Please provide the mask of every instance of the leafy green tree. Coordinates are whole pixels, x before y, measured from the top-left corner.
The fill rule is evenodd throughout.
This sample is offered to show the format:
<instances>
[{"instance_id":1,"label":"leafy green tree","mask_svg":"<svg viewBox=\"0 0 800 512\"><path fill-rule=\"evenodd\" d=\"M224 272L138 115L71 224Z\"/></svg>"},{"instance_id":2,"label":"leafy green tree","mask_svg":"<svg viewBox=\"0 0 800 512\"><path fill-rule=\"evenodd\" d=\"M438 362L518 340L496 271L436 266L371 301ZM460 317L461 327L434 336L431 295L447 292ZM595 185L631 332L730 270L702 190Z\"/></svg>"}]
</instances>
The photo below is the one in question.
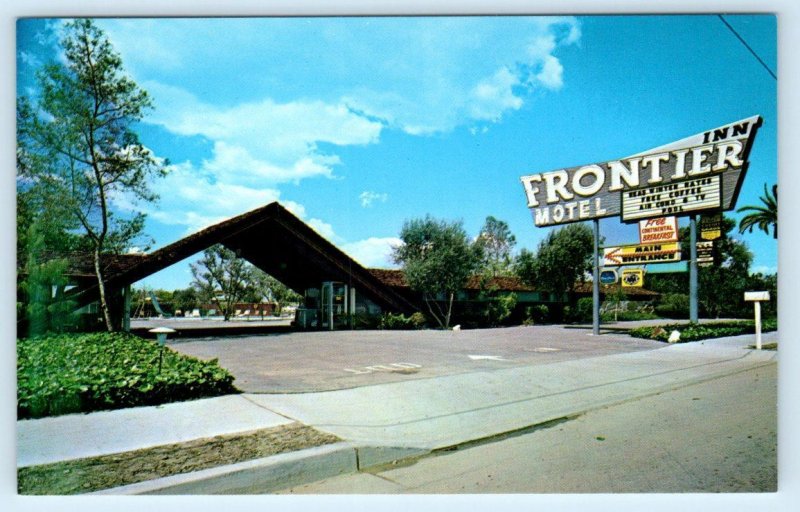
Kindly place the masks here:
<instances>
[{"instance_id":1,"label":"leafy green tree","mask_svg":"<svg viewBox=\"0 0 800 512\"><path fill-rule=\"evenodd\" d=\"M43 194L40 188L29 189L25 188L17 192L17 255L19 266L17 297L17 316L20 335L34 336L48 332L60 332L74 325L76 320L71 313L75 306L74 302L65 300L64 291L67 284L66 272L69 266L66 256L71 251L85 249L82 238L68 231L71 227L70 219L59 202Z\"/></svg>"},{"instance_id":2,"label":"leafy green tree","mask_svg":"<svg viewBox=\"0 0 800 512\"><path fill-rule=\"evenodd\" d=\"M516 294L503 292L493 278L500 276L507 276L513 273L512 266L513 260L511 254L516 242L516 238L511 232L507 223L492 216L487 216L485 222L473 244L476 252L480 257L479 266L480 290L478 300L483 307L481 313L481 320L483 324L491 326L500 325L509 318L517 302Z\"/></svg>"},{"instance_id":3,"label":"leafy green tree","mask_svg":"<svg viewBox=\"0 0 800 512\"><path fill-rule=\"evenodd\" d=\"M754 257L744 242L729 237L729 233L736 227L735 221L723 216L723 236L714 241L715 261L712 266L698 268L698 301L701 308L709 317L718 318L722 316L741 316L744 307L743 294L746 289L749 278L749 268Z\"/></svg>"},{"instance_id":4,"label":"leafy green tree","mask_svg":"<svg viewBox=\"0 0 800 512\"><path fill-rule=\"evenodd\" d=\"M36 336L51 332L61 332L73 326L75 319L71 312L75 309L75 304L64 296L67 281L65 274L69 261L64 258L48 258L43 252L45 235L37 231L38 223L29 227L27 259L24 268L25 276L19 288L18 318L24 319L23 325L28 336Z\"/></svg>"},{"instance_id":5,"label":"leafy green tree","mask_svg":"<svg viewBox=\"0 0 800 512\"><path fill-rule=\"evenodd\" d=\"M200 300L196 289L192 287L188 287L190 288L174 290L172 297L174 307L176 311L180 310L183 312L190 311L199 307Z\"/></svg>"},{"instance_id":6,"label":"leafy green tree","mask_svg":"<svg viewBox=\"0 0 800 512\"><path fill-rule=\"evenodd\" d=\"M751 280L749 270L753 256L744 242L730 237L736 226L736 221L723 215L721 227L722 236L714 241L714 265L698 267L698 303L701 315L707 317L742 316L748 309L743 300L743 294ZM678 307L676 294L684 295L689 293L688 272L654 275L648 275L646 284L649 288L662 294L661 303L656 309L657 312L671 316L682 314L683 309ZM679 230L682 253L688 257L691 248L689 247L690 235L688 226Z\"/></svg>"},{"instance_id":7,"label":"leafy green tree","mask_svg":"<svg viewBox=\"0 0 800 512\"><path fill-rule=\"evenodd\" d=\"M277 313L280 313L283 307L288 304L294 302L299 302L303 297L270 275L253 266L249 277L251 293L249 299L253 302L258 302L266 298L277 305Z\"/></svg>"},{"instance_id":8,"label":"leafy green tree","mask_svg":"<svg viewBox=\"0 0 800 512\"><path fill-rule=\"evenodd\" d=\"M622 286L617 284L612 287L610 287L606 293L606 299L609 304L613 306L614 316L615 323L618 319L618 314L622 303L627 300L627 296Z\"/></svg>"},{"instance_id":9,"label":"leafy green tree","mask_svg":"<svg viewBox=\"0 0 800 512\"><path fill-rule=\"evenodd\" d=\"M534 284L537 280L537 269L536 254L528 249L523 248L514 260L512 269L515 275L528 284Z\"/></svg>"},{"instance_id":10,"label":"leafy green tree","mask_svg":"<svg viewBox=\"0 0 800 512\"><path fill-rule=\"evenodd\" d=\"M89 19L78 19L67 24L61 41L63 60L45 65L37 76L39 88L37 98L19 98L17 121L19 175L25 188L43 187L65 207L84 233L92 250L101 308L106 327L110 331L115 328L108 305L101 255L107 252L120 251L141 234L144 221L143 213L124 218L113 211L112 202L115 197L125 197L133 200L154 201L156 197L149 187L149 177L165 174L165 170L147 148L142 145L132 128L152 106L148 94L126 75L120 58L103 32Z\"/></svg>"},{"instance_id":11,"label":"leafy green tree","mask_svg":"<svg viewBox=\"0 0 800 512\"><path fill-rule=\"evenodd\" d=\"M190 266L191 271L194 279L192 285L197 291L198 296L202 301L215 303L224 316L224 321L230 320L235 304L242 301L251 290L251 265L239 257L232 251L219 244L204 250L202 259Z\"/></svg>"},{"instance_id":12,"label":"leafy green tree","mask_svg":"<svg viewBox=\"0 0 800 512\"><path fill-rule=\"evenodd\" d=\"M544 240L540 242L535 255L526 250L522 250L515 263L515 271L522 280L542 290L568 296L570 304L575 304L574 286L578 282L583 282L587 273L593 269L593 232L587 225L575 223L549 232Z\"/></svg>"},{"instance_id":13,"label":"leafy green tree","mask_svg":"<svg viewBox=\"0 0 800 512\"><path fill-rule=\"evenodd\" d=\"M511 232L507 223L492 216L487 216L484 225L475 241L476 246L478 246L483 256L481 263L485 271L489 276L494 277L501 275L509 275L512 271L512 258L511 254L516 243L516 238Z\"/></svg>"},{"instance_id":14,"label":"leafy green tree","mask_svg":"<svg viewBox=\"0 0 800 512\"><path fill-rule=\"evenodd\" d=\"M773 185L772 190L772 194L770 194L765 183L764 188L764 195L759 198L764 206L745 206L737 209L737 213L746 212L750 212L740 220L739 227L739 232L743 234L746 231L751 232L756 227L768 234L771 226L773 230L773 236L776 240L778 236L778 228L777 223L778 217L777 204L778 198L777 185Z\"/></svg>"},{"instance_id":15,"label":"leafy green tree","mask_svg":"<svg viewBox=\"0 0 800 512\"><path fill-rule=\"evenodd\" d=\"M480 250L471 244L461 222L449 222L435 219L429 215L422 219L412 219L405 222L400 234L403 244L396 248L393 255L395 262L401 264L410 287L421 294L430 313L442 328L449 328L455 294L463 289L468 279L478 266L480 259Z\"/></svg>"}]
</instances>

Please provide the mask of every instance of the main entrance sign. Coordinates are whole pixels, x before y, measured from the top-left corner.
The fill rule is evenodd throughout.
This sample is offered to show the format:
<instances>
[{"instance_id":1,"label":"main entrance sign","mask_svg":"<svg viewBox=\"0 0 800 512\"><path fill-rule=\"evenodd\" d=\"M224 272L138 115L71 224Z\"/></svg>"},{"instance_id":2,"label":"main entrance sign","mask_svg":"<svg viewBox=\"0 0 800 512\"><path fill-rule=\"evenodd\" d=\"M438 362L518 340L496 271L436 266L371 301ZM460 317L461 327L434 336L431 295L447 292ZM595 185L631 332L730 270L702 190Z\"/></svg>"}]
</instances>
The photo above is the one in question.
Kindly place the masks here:
<instances>
[{"instance_id":1,"label":"main entrance sign","mask_svg":"<svg viewBox=\"0 0 800 512\"><path fill-rule=\"evenodd\" d=\"M749 153L761 120L760 116L753 116L623 159L524 176L521 178L528 204L537 226L555 225L606 217L621 216L623 221L630 222L669 215L686 215L703 211L725 211L734 208L743 178L747 170Z\"/></svg>"},{"instance_id":2,"label":"main entrance sign","mask_svg":"<svg viewBox=\"0 0 800 512\"><path fill-rule=\"evenodd\" d=\"M637 265L653 263L664 263L680 261L681 257L680 248L680 243L670 243L622 246L614 247L606 247L603 251L603 265L608 266L631 265Z\"/></svg>"}]
</instances>

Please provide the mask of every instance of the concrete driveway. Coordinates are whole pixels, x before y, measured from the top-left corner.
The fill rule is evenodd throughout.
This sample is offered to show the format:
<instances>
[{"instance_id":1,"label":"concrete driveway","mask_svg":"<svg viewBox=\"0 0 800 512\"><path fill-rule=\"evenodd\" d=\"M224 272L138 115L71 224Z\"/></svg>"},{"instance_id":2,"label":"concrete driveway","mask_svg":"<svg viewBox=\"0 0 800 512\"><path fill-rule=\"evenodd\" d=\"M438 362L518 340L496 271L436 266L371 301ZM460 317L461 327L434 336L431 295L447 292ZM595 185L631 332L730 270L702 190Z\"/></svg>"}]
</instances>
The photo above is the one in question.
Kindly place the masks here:
<instances>
[{"instance_id":1,"label":"concrete driveway","mask_svg":"<svg viewBox=\"0 0 800 512\"><path fill-rule=\"evenodd\" d=\"M616 333L591 336L591 330L548 326L531 326L457 331L360 331L304 332L268 335L213 337L177 340L169 343L170 347L182 353L205 360L215 358L236 377L235 385L246 393L287 393L325 391L480 371L489 371L622 353L664 348L663 343L631 338L627 335Z\"/></svg>"}]
</instances>

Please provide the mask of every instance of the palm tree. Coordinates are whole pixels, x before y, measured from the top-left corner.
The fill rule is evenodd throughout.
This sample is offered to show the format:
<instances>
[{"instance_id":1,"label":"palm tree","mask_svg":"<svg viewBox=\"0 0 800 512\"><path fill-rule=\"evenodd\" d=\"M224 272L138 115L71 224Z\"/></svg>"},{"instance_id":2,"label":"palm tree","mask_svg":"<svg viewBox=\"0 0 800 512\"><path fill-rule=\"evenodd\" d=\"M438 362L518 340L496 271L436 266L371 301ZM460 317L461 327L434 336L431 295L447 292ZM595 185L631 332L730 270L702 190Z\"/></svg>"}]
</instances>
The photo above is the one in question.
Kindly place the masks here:
<instances>
[{"instance_id":1,"label":"palm tree","mask_svg":"<svg viewBox=\"0 0 800 512\"><path fill-rule=\"evenodd\" d=\"M753 228L757 227L769 235L769 227L772 226L773 230L773 236L776 240L778 235L777 220L777 184L772 186L772 195L767 189L767 184L764 185L765 195L759 198L764 206L746 206L738 209L737 213L746 211L751 212L740 220L739 227L740 234L746 231L752 232Z\"/></svg>"}]
</instances>

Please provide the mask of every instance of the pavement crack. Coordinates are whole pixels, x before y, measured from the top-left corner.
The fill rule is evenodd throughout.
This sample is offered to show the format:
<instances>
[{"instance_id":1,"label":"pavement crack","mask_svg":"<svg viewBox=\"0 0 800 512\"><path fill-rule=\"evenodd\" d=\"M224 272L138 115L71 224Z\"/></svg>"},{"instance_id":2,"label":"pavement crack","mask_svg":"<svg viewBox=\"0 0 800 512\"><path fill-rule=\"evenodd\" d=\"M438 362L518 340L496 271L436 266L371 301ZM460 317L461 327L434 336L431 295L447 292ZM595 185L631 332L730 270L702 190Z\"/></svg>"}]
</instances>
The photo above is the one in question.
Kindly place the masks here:
<instances>
[{"instance_id":1,"label":"pavement crack","mask_svg":"<svg viewBox=\"0 0 800 512\"><path fill-rule=\"evenodd\" d=\"M299 419L289 416L278 411L274 409L267 407L264 405L253 400L247 396L243 394L239 395L245 400L259 408L265 410L282 417L295 422L302 422Z\"/></svg>"}]
</instances>

